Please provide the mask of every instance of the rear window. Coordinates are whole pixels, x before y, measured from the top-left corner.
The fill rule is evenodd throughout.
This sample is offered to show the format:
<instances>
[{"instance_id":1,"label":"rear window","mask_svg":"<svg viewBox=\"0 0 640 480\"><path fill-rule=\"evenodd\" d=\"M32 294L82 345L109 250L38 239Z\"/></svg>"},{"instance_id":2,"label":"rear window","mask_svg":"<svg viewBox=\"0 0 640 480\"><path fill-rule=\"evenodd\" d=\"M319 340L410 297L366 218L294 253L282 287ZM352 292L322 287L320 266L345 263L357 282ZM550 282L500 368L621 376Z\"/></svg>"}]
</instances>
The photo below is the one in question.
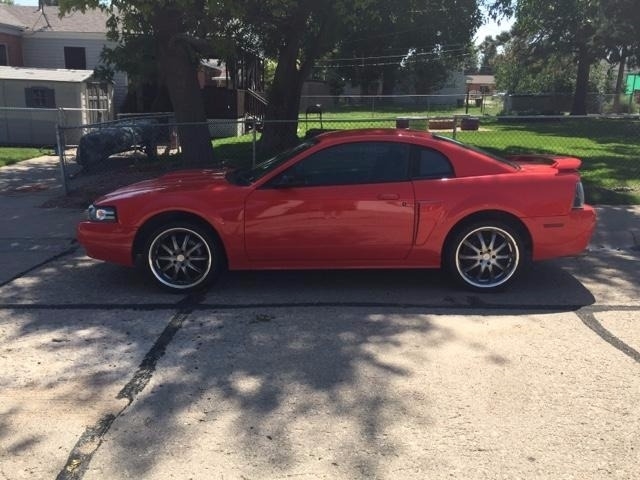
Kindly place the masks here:
<instances>
[{"instance_id":1,"label":"rear window","mask_svg":"<svg viewBox=\"0 0 640 480\"><path fill-rule=\"evenodd\" d=\"M451 178L455 176L453 168L447 157L440 152L429 148L418 148L415 169L413 173L413 179L434 179Z\"/></svg>"},{"instance_id":2,"label":"rear window","mask_svg":"<svg viewBox=\"0 0 640 480\"><path fill-rule=\"evenodd\" d=\"M458 141L451 138L438 135L433 135L433 138L440 141L451 143L467 150L482 154L495 160L499 162L510 166L516 169L520 168L517 164L505 158L492 153L477 147L462 143Z\"/></svg>"}]
</instances>

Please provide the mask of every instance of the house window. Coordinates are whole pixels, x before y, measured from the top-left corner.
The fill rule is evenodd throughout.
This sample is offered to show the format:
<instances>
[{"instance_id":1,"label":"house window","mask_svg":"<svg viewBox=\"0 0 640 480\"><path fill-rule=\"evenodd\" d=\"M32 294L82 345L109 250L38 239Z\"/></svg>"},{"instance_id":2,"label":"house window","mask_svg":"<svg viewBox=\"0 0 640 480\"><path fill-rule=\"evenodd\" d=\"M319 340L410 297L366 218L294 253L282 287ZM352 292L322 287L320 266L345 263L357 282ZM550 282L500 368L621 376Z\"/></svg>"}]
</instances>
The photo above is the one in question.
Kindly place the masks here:
<instances>
[{"instance_id":1,"label":"house window","mask_svg":"<svg viewBox=\"0 0 640 480\"><path fill-rule=\"evenodd\" d=\"M64 47L65 64L65 68L70 69L85 70L87 66L86 61L86 53L84 47Z\"/></svg>"},{"instance_id":2,"label":"house window","mask_svg":"<svg viewBox=\"0 0 640 480\"><path fill-rule=\"evenodd\" d=\"M25 94L26 106L29 108L56 108L55 97L55 89L40 87L25 88Z\"/></svg>"},{"instance_id":3,"label":"house window","mask_svg":"<svg viewBox=\"0 0 640 480\"><path fill-rule=\"evenodd\" d=\"M9 65L8 58L8 49L6 44L0 44L0 65L4 66L8 66Z\"/></svg>"}]
</instances>

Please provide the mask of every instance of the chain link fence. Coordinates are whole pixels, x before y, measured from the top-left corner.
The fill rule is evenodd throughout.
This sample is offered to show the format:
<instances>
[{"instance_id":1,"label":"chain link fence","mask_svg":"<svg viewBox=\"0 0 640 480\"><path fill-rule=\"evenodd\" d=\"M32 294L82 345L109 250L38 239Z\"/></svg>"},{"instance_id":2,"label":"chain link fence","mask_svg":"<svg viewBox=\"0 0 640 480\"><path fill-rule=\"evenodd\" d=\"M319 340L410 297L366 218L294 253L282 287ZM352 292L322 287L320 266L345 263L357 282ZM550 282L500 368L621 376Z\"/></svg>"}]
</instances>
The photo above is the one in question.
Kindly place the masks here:
<instances>
[{"instance_id":1,"label":"chain link fence","mask_svg":"<svg viewBox=\"0 0 640 480\"><path fill-rule=\"evenodd\" d=\"M328 114L322 111L302 113L298 119L284 122L264 122L256 118L233 120L211 120L204 124L177 124L171 114L148 116L128 116L115 121L89 125L58 126L58 149L66 192L81 191L88 199L124 184L159 175L167 171L195 166L213 166L205 163L197 165L185 163L180 142L180 133L186 129L207 127L211 138L216 166L241 167L259 163L267 158L261 151L260 141L264 128L293 128L300 139L330 130L373 128L410 128L448 136L501 155L517 154L525 152L574 156L583 159L582 176L592 189L591 202L596 203L640 203L640 117L631 115L570 117L566 116L475 116L463 114L424 116L403 114L364 118L346 118Z\"/></svg>"},{"instance_id":2,"label":"chain link fence","mask_svg":"<svg viewBox=\"0 0 640 480\"><path fill-rule=\"evenodd\" d=\"M79 124L88 122L92 119L102 119L107 118L109 111L105 109L95 108L53 108L19 107L0 107L0 145L9 145L39 147L50 147L56 143L56 126L72 123Z\"/></svg>"},{"instance_id":3,"label":"chain link fence","mask_svg":"<svg viewBox=\"0 0 640 480\"><path fill-rule=\"evenodd\" d=\"M449 95L360 95L356 96L342 95L306 95L301 97L301 112L322 110L326 118L342 118L346 115L353 117L384 117L396 114L408 114L429 116L469 114L474 115L512 115L521 116L544 115L561 115L570 113L573 105L573 95L560 93L515 94L489 94L474 90L468 92ZM640 91L635 95L624 94L619 95L592 93L587 95L586 106L588 114L633 114L639 112Z\"/></svg>"}]
</instances>

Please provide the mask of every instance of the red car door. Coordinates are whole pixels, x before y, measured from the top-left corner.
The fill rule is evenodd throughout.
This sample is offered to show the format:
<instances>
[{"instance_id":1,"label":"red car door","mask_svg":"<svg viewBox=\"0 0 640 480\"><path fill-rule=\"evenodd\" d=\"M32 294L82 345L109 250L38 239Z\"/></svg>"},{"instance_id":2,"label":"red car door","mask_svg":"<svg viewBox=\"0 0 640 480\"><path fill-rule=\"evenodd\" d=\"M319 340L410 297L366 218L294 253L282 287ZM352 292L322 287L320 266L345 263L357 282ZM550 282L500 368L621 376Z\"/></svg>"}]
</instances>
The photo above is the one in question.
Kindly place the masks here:
<instances>
[{"instance_id":1,"label":"red car door","mask_svg":"<svg viewBox=\"0 0 640 480\"><path fill-rule=\"evenodd\" d=\"M397 260L405 258L411 250L414 233L414 190L408 177L409 147L400 143L388 142L359 142L329 147L311 155L249 195L245 205L245 247L249 259L259 261L306 261L311 262L336 261L343 262L369 260Z\"/></svg>"}]
</instances>

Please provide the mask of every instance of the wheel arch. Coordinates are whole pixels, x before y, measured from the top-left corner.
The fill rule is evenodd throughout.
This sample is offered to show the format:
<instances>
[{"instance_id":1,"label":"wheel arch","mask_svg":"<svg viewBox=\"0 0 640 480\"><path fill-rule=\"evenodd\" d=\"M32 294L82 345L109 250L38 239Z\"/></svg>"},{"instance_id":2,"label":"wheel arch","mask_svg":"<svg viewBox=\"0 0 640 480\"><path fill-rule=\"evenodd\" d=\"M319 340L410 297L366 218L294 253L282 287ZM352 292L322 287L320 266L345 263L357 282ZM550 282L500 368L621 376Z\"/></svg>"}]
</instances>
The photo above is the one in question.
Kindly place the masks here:
<instances>
[{"instance_id":1,"label":"wheel arch","mask_svg":"<svg viewBox=\"0 0 640 480\"><path fill-rule=\"evenodd\" d=\"M215 237L221 247L226 265L228 259L225 247L221 237L213 225L201 216L187 211L176 210L174 211L168 211L156 214L146 220L138 230L134 239L132 250L133 261L135 262L140 255L144 253L145 244L149 236L157 229L161 226L168 223L182 221L197 225L205 229Z\"/></svg>"},{"instance_id":2,"label":"wheel arch","mask_svg":"<svg viewBox=\"0 0 640 480\"><path fill-rule=\"evenodd\" d=\"M446 236L441 251L441 265L444 265L447 251L450 247L451 239L462 229L469 225L484 221L497 221L505 224L515 229L521 234L521 238L525 248L526 260L531 258L533 250L533 242L531 234L524 222L514 214L500 210L481 210L468 215L459 220L449 231Z\"/></svg>"}]
</instances>

